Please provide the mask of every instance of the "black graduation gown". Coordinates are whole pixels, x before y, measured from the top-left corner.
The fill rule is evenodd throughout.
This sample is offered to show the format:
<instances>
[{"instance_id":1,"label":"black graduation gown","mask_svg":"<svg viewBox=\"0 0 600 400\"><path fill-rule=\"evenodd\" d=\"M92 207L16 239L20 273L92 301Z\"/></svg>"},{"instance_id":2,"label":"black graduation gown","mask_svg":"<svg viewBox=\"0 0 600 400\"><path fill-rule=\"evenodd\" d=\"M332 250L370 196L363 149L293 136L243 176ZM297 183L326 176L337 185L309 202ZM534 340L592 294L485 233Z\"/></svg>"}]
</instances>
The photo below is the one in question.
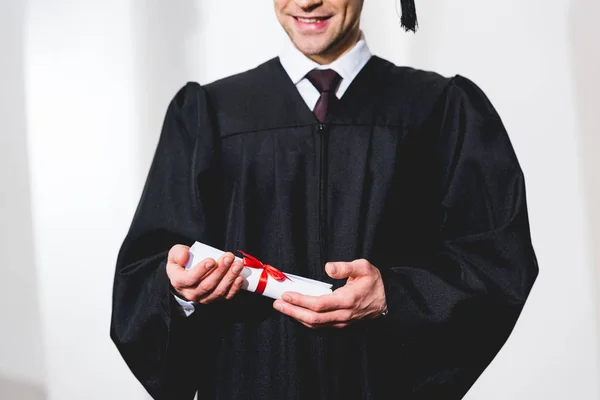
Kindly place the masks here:
<instances>
[{"instance_id":1,"label":"black graduation gown","mask_svg":"<svg viewBox=\"0 0 600 400\"><path fill-rule=\"evenodd\" d=\"M114 286L111 336L132 372L155 399L191 399L197 389L202 399L460 399L503 346L515 324L539 271L530 238L523 174L499 116L482 91L465 77L446 78L437 74L394 65L375 56L365 66L323 124L319 124L276 58L247 72L203 86L189 82L171 102L141 200L118 257ZM176 315L165 269L167 251L176 243L191 245L196 239L227 251L244 250L283 271L341 285L327 276L323 268L326 261L349 261L364 257L382 271L389 311L387 316L355 324L345 329L310 329L272 309L272 299L242 291L233 300L200 306L189 319Z\"/></svg>"}]
</instances>

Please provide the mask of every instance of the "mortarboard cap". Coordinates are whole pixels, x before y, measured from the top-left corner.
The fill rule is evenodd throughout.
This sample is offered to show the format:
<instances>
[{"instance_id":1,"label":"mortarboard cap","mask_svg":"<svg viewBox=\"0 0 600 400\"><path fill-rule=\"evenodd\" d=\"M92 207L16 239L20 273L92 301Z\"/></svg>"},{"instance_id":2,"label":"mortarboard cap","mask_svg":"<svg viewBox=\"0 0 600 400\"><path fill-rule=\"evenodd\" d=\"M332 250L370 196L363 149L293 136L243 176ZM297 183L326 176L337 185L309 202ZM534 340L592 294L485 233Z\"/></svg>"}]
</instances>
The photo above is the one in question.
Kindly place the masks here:
<instances>
[{"instance_id":1,"label":"mortarboard cap","mask_svg":"<svg viewBox=\"0 0 600 400\"><path fill-rule=\"evenodd\" d=\"M400 0L401 6L401 26L407 31L411 31L416 32L417 25L417 20L415 4L414 0Z\"/></svg>"}]
</instances>

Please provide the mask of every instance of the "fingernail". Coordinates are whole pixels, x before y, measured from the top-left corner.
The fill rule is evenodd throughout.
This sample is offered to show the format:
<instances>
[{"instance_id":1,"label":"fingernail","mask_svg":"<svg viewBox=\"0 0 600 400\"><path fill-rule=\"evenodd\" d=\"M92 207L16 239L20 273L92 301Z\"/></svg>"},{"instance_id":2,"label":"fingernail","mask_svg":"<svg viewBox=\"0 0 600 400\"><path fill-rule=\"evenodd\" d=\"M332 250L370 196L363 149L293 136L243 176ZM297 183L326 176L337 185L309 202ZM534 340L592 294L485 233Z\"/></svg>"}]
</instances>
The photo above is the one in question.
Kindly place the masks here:
<instances>
[{"instance_id":1,"label":"fingernail","mask_svg":"<svg viewBox=\"0 0 600 400\"><path fill-rule=\"evenodd\" d=\"M280 301L275 301L274 306L274 308L278 310L278 311L282 311L283 310L283 306Z\"/></svg>"},{"instance_id":2,"label":"fingernail","mask_svg":"<svg viewBox=\"0 0 600 400\"><path fill-rule=\"evenodd\" d=\"M205 264L205 268L208 269L210 269L214 267L215 263L212 261L207 261Z\"/></svg>"},{"instance_id":3,"label":"fingernail","mask_svg":"<svg viewBox=\"0 0 600 400\"><path fill-rule=\"evenodd\" d=\"M241 271L242 267L241 265L237 264L235 264L232 268L233 273L237 274Z\"/></svg>"},{"instance_id":4,"label":"fingernail","mask_svg":"<svg viewBox=\"0 0 600 400\"><path fill-rule=\"evenodd\" d=\"M233 260L234 259L230 256L226 256L224 259L224 262L227 267L228 267L232 264Z\"/></svg>"},{"instance_id":5,"label":"fingernail","mask_svg":"<svg viewBox=\"0 0 600 400\"><path fill-rule=\"evenodd\" d=\"M337 267L335 263L330 263L329 266L330 273L335 274L337 273Z\"/></svg>"},{"instance_id":6,"label":"fingernail","mask_svg":"<svg viewBox=\"0 0 600 400\"><path fill-rule=\"evenodd\" d=\"M283 300L287 302L291 302L291 297L288 295L284 295L283 298Z\"/></svg>"}]
</instances>

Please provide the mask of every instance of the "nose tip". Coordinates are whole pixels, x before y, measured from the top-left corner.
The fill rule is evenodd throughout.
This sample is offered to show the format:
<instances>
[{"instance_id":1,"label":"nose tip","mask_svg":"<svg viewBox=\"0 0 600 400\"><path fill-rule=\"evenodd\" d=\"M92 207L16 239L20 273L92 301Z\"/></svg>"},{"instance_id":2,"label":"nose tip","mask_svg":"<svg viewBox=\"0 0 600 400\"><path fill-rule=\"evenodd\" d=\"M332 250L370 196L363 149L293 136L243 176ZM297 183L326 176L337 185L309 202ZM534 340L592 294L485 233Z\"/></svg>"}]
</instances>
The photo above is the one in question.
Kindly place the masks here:
<instances>
[{"instance_id":1,"label":"nose tip","mask_svg":"<svg viewBox=\"0 0 600 400\"><path fill-rule=\"evenodd\" d=\"M321 0L295 0L296 5L304 10L312 10L322 5L323 1Z\"/></svg>"}]
</instances>

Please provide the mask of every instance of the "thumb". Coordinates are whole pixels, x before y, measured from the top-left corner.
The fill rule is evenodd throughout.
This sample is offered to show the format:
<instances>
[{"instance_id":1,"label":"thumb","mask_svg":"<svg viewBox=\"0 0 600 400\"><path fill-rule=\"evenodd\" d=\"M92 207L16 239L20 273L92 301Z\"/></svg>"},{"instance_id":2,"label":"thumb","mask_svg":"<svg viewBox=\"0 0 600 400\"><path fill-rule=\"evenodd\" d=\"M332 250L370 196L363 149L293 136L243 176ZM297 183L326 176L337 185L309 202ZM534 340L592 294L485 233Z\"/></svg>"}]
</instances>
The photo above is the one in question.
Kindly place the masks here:
<instances>
[{"instance_id":1,"label":"thumb","mask_svg":"<svg viewBox=\"0 0 600 400\"><path fill-rule=\"evenodd\" d=\"M172 247L169 252L168 257L168 263L174 263L178 265L183 266L188 262L189 256L189 247L184 245L179 245L179 244Z\"/></svg>"},{"instance_id":2,"label":"thumb","mask_svg":"<svg viewBox=\"0 0 600 400\"><path fill-rule=\"evenodd\" d=\"M327 263L325 268L328 275L335 279L342 279L352 277L356 277L369 274L371 268L371 264L365 260L356 260L352 262L331 262Z\"/></svg>"},{"instance_id":3,"label":"thumb","mask_svg":"<svg viewBox=\"0 0 600 400\"><path fill-rule=\"evenodd\" d=\"M326 264L325 269L329 276L335 279L342 279L347 278L351 275L352 267L350 263L344 262L330 262Z\"/></svg>"}]
</instances>

